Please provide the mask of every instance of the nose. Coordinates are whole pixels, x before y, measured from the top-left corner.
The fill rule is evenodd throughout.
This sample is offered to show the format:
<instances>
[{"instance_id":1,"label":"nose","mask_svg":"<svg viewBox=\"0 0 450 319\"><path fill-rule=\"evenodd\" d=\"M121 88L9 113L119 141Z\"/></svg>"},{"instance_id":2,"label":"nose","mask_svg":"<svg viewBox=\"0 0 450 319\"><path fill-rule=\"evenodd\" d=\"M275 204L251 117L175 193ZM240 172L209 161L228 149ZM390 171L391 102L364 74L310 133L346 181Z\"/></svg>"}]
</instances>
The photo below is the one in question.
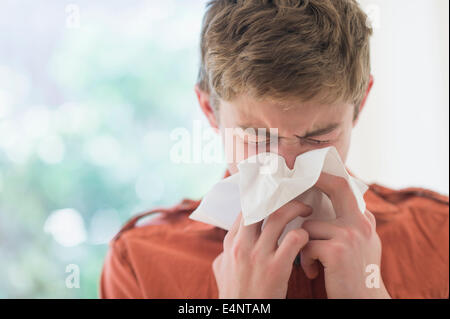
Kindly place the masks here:
<instances>
[{"instance_id":1,"label":"nose","mask_svg":"<svg viewBox=\"0 0 450 319\"><path fill-rule=\"evenodd\" d=\"M300 144L301 143L294 143L296 144L284 145L279 144L278 147L278 155L282 156L285 160L287 167L292 170L294 167L295 161L298 156L308 151L308 149Z\"/></svg>"}]
</instances>

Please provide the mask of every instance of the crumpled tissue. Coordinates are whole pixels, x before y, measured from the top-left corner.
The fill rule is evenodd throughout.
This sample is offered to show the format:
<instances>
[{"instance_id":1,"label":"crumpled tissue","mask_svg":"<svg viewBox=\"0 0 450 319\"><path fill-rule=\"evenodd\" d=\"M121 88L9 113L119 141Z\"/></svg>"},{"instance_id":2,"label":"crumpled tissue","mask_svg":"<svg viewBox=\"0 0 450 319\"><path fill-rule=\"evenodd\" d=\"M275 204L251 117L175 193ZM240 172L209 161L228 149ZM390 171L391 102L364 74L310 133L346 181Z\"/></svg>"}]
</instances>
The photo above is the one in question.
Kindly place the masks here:
<instances>
[{"instance_id":1,"label":"crumpled tissue","mask_svg":"<svg viewBox=\"0 0 450 319\"><path fill-rule=\"evenodd\" d=\"M189 217L194 220L213 225L229 231L241 211L245 226L264 220L262 226L263 228L268 216L293 199L299 200L313 208L313 213L307 217L297 217L287 224L279 240L279 244L288 231L300 227L306 219L327 220L337 218L331 201L324 193L314 186L322 172L345 178L350 186L360 211L364 214L366 206L363 197L368 188L364 182L348 174L335 147L333 146L303 153L296 158L293 169L289 169L283 157L275 153L260 153L238 163L238 173L223 179L216 184L212 188L203 198L199 206Z\"/></svg>"}]
</instances>

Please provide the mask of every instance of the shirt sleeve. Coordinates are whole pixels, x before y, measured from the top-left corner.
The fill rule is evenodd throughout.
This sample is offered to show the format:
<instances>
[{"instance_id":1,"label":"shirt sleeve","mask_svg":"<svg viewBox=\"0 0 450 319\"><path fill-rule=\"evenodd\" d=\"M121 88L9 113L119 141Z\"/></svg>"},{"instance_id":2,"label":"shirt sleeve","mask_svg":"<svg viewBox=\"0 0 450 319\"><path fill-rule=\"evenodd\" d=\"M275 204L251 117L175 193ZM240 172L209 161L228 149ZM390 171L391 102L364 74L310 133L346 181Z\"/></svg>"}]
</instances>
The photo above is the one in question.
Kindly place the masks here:
<instances>
[{"instance_id":1,"label":"shirt sleeve","mask_svg":"<svg viewBox=\"0 0 450 319\"><path fill-rule=\"evenodd\" d=\"M126 249L121 239L111 241L109 250L107 253L100 280L99 296L103 299L138 299L143 298L141 289L140 289L138 281L132 266L129 261Z\"/></svg>"}]
</instances>

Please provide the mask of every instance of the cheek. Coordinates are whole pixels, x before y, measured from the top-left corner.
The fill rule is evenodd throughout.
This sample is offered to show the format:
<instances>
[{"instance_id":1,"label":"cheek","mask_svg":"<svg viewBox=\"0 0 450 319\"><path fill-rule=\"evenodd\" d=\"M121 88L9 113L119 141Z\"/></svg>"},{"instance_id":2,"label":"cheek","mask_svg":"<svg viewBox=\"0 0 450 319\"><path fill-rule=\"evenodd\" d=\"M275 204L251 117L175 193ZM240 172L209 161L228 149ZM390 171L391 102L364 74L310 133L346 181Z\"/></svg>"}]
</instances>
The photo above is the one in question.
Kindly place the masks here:
<instances>
[{"instance_id":1,"label":"cheek","mask_svg":"<svg viewBox=\"0 0 450 319\"><path fill-rule=\"evenodd\" d=\"M222 142L224 146L225 158L227 164L229 165L230 169L236 167L238 163L256 154L264 152L269 151L265 145L257 147L259 146L250 143L248 144L244 143L242 139L235 135L233 129L224 129L226 130L221 130Z\"/></svg>"},{"instance_id":2,"label":"cheek","mask_svg":"<svg viewBox=\"0 0 450 319\"><path fill-rule=\"evenodd\" d=\"M240 139L234 136L223 134L222 139L225 151L226 160L227 164L236 164L258 153L258 150L256 146L251 144L246 144ZM266 150L261 150L264 151Z\"/></svg>"},{"instance_id":3,"label":"cheek","mask_svg":"<svg viewBox=\"0 0 450 319\"><path fill-rule=\"evenodd\" d=\"M351 135L351 130L347 130L347 131L343 133L337 142L333 144L336 148L344 164L346 161L350 145Z\"/></svg>"}]
</instances>

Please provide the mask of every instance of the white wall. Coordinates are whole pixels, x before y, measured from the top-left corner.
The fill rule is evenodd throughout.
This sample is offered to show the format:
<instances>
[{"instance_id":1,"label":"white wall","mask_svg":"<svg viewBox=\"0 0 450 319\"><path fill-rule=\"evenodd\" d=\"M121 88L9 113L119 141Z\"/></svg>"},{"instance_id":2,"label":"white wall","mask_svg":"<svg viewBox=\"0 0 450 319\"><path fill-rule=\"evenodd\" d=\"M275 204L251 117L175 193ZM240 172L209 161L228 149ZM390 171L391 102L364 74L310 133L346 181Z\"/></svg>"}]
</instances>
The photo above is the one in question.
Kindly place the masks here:
<instances>
[{"instance_id":1,"label":"white wall","mask_svg":"<svg viewBox=\"0 0 450 319\"><path fill-rule=\"evenodd\" d=\"M372 69L375 83L359 122L353 133L352 145L347 163L349 168L358 176L368 182L376 182L392 188L413 187L422 187L449 194L449 15L449 0L360 0L361 5L371 14L374 27L374 34L371 41Z\"/></svg>"}]
</instances>

